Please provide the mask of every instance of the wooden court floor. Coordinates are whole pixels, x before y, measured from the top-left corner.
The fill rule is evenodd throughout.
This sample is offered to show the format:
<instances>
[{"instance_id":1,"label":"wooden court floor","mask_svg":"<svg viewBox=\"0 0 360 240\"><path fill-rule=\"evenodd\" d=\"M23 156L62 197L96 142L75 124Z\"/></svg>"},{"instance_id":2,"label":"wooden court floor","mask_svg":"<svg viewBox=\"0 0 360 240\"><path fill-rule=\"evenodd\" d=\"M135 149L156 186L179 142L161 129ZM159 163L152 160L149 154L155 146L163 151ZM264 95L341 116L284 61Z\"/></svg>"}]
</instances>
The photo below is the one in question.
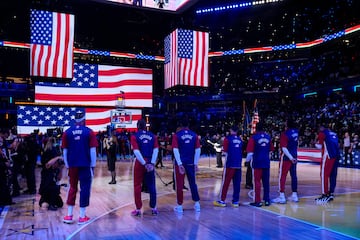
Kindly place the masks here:
<instances>
[{"instance_id":1,"label":"wooden court floor","mask_svg":"<svg viewBox=\"0 0 360 240\"><path fill-rule=\"evenodd\" d=\"M197 176L197 180L201 201L201 213L194 212L190 191L184 191L184 213L180 215L173 212L173 208L176 203L175 193L171 184L167 184L172 180L172 161L164 161L165 168L157 169L158 216L152 216L148 204L148 194L143 193L143 215L139 217L133 217L129 214L134 208L132 184L132 161L117 161L117 185L108 185L110 180L105 161L98 161L92 188L90 206L87 210L87 215L92 219L87 225L67 224L62 223L62 218L67 212L66 206L58 211L49 211L38 206L40 195L22 195L14 199L16 204L5 207L0 216L0 239L106 239L232 239L360 239L360 169L339 168L337 187L334 201L325 205L315 205L314 198L320 194L320 186L319 165L304 163L298 163L298 190L300 199L300 203L273 204L268 207L256 208L248 205L252 200L249 196L249 190L244 188L245 178L245 168L243 168L243 177L240 200L241 204L239 208L229 206L222 208L212 206L212 201L217 200L221 181L222 169L216 168L216 162L214 158L205 157L200 159L200 170ZM277 194L277 181L278 162L271 162L271 198L275 198ZM286 188L287 195L291 194L289 176ZM63 187L61 192L64 202L67 189ZM79 210L76 205L73 216L77 219ZM228 193L227 201L231 201L232 187ZM37 171L39 181L40 167Z\"/></svg>"}]
</instances>

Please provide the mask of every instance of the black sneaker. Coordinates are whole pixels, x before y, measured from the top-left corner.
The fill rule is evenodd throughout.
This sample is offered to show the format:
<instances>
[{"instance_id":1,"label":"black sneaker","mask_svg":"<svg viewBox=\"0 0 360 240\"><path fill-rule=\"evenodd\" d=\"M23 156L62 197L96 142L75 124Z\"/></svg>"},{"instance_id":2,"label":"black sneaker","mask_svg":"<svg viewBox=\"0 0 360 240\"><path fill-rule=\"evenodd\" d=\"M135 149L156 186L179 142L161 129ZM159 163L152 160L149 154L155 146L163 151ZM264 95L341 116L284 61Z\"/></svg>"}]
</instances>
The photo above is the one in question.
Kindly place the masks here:
<instances>
[{"instance_id":1,"label":"black sneaker","mask_svg":"<svg viewBox=\"0 0 360 240\"><path fill-rule=\"evenodd\" d=\"M328 196L328 201L333 201L334 199L334 194L332 193L331 192Z\"/></svg>"},{"instance_id":2,"label":"black sneaker","mask_svg":"<svg viewBox=\"0 0 360 240\"><path fill-rule=\"evenodd\" d=\"M262 207L262 203L261 202L257 203L255 202L250 203L251 206L260 207Z\"/></svg>"},{"instance_id":3,"label":"black sneaker","mask_svg":"<svg viewBox=\"0 0 360 240\"><path fill-rule=\"evenodd\" d=\"M265 205L264 203L265 206L270 206L271 205L270 201L265 201Z\"/></svg>"},{"instance_id":4,"label":"black sneaker","mask_svg":"<svg viewBox=\"0 0 360 240\"><path fill-rule=\"evenodd\" d=\"M152 214L153 216L157 216L158 214L158 210L155 208L152 209Z\"/></svg>"},{"instance_id":5,"label":"black sneaker","mask_svg":"<svg viewBox=\"0 0 360 240\"><path fill-rule=\"evenodd\" d=\"M321 196L315 199L316 203L320 203L319 204L323 203L327 203L329 200L329 195L323 194Z\"/></svg>"},{"instance_id":6,"label":"black sneaker","mask_svg":"<svg viewBox=\"0 0 360 240\"><path fill-rule=\"evenodd\" d=\"M54 205L49 205L48 210L52 211L56 211L59 209Z\"/></svg>"}]
</instances>

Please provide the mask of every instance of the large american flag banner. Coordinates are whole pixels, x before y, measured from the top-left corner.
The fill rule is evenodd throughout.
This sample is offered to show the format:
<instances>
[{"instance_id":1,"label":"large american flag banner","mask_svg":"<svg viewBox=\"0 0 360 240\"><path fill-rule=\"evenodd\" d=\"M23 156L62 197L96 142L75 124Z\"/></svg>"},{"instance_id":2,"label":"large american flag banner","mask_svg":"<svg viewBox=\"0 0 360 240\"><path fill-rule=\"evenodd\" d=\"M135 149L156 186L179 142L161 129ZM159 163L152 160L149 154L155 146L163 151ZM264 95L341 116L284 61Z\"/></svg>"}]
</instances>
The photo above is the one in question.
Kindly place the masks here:
<instances>
[{"instance_id":1,"label":"large american flag banner","mask_svg":"<svg viewBox=\"0 0 360 240\"><path fill-rule=\"evenodd\" d=\"M197 86L204 87L208 87L208 61L209 39L209 34L205 32L196 31L180 29L177 29L165 38L164 45L165 60L164 63L164 85L165 89L178 85Z\"/></svg>"},{"instance_id":2,"label":"large american flag banner","mask_svg":"<svg viewBox=\"0 0 360 240\"><path fill-rule=\"evenodd\" d=\"M30 75L33 76L55 78L72 78L73 70L73 54L74 32L74 15L69 14L36 10L31 10L30 23L31 30L30 49Z\"/></svg>"},{"instance_id":3,"label":"large american flag banner","mask_svg":"<svg viewBox=\"0 0 360 240\"><path fill-rule=\"evenodd\" d=\"M107 126L111 126L110 119L110 114L113 109L107 108L93 108L79 107L57 106L27 105L19 105L17 108L17 131L19 135L26 135L38 130L43 133L47 133L47 129L60 127L65 130L71 125L75 124L75 113L80 110L85 112L86 125L94 131L107 131ZM137 122L142 116L142 110L138 109L124 109L132 114L132 122L129 124L123 124L123 127L130 131L133 131L137 129Z\"/></svg>"},{"instance_id":4,"label":"large american flag banner","mask_svg":"<svg viewBox=\"0 0 360 240\"><path fill-rule=\"evenodd\" d=\"M35 102L45 104L60 104L94 106L99 106L116 107L116 101L120 98L123 100L126 107L142 108L145 107L152 107L152 70L141 68L90 64L74 63L74 77L70 83L61 83L39 82L35 82Z\"/></svg>"}]
</instances>

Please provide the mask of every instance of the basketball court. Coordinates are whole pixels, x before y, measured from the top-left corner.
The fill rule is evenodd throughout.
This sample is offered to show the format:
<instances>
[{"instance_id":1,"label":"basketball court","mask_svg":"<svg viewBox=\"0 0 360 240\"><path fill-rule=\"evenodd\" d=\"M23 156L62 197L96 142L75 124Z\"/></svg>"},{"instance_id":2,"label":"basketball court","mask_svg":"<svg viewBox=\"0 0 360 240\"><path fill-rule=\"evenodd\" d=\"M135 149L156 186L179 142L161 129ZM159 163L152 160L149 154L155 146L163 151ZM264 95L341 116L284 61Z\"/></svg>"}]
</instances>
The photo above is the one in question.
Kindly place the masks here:
<instances>
[{"instance_id":1,"label":"basketball court","mask_svg":"<svg viewBox=\"0 0 360 240\"><path fill-rule=\"evenodd\" d=\"M268 207L257 208L248 205L252 200L249 196L249 190L244 188L245 176L245 167L243 173L240 203L240 208L234 208L229 205L223 208L214 207L212 202L217 199L220 188L222 169L216 168L216 158L202 157L200 161L200 168L197 179L201 201L201 213L194 211L190 191L186 191L184 195L184 213L180 215L172 211L176 203L176 199L171 182L172 178L172 164L170 160L164 161L165 168L157 170L158 216L152 216L148 203L149 194L143 193L143 213L141 217L134 217L129 214L134 207L132 180L132 162L117 161L117 185L109 185L110 176L107 170L106 161L99 161L96 168L90 204L86 214L92 219L87 225L70 224L64 224L61 219L67 214L67 208L63 207L57 211L49 211L38 206L39 195L23 195L13 200L17 203L5 208L1 214L1 228L0 235L1 239L356 239L360 238L360 190L358 183L360 173L359 169L339 168L337 188L335 194L335 200L325 205L316 205L314 199L320 192L319 164L299 163L298 167L299 191L300 203L274 204ZM277 194L277 176L278 162L271 162L271 198L275 198ZM291 194L289 176L286 188L286 195ZM231 202L232 187L228 192L227 202ZM79 210L77 205L73 215L77 220ZM62 197L65 202L66 188L62 188Z\"/></svg>"}]
</instances>

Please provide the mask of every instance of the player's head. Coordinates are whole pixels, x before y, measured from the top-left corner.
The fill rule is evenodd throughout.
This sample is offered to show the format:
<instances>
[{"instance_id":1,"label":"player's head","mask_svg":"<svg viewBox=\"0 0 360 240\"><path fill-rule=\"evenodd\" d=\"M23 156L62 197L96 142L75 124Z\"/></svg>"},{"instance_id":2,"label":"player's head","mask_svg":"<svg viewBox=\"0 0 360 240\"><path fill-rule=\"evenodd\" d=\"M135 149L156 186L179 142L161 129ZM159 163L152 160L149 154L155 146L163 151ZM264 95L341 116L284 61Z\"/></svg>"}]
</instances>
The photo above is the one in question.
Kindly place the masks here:
<instances>
[{"instance_id":1,"label":"player's head","mask_svg":"<svg viewBox=\"0 0 360 240\"><path fill-rule=\"evenodd\" d=\"M84 111L79 110L79 111L76 112L75 117L75 122L78 123L84 123L85 121L85 115Z\"/></svg>"},{"instance_id":2,"label":"player's head","mask_svg":"<svg viewBox=\"0 0 360 240\"><path fill-rule=\"evenodd\" d=\"M146 123L144 119L140 119L137 123L137 128L140 130L145 130L146 128Z\"/></svg>"},{"instance_id":3,"label":"player's head","mask_svg":"<svg viewBox=\"0 0 360 240\"><path fill-rule=\"evenodd\" d=\"M232 127L231 125L230 132L232 134L237 134L239 129L237 125L233 125Z\"/></svg>"},{"instance_id":4,"label":"player's head","mask_svg":"<svg viewBox=\"0 0 360 240\"><path fill-rule=\"evenodd\" d=\"M288 120L287 118L286 126L289 128L296 128L296 123L293 119L289 118Z\"/></svg>"},{"instance_id":5,"label":"player's head","mask_svg":"<svg viewBox=\"0 0 360 240\"><path fill-rule=\"evenodd\" d=\"M330 128L330 124L329 120L323 120L319 125L319 131L324 131L326 129Z\"/></svg>"},{"instance_id":6,"label":"player's head","mask_svg":"<svg viewBox=\"0 0 360 240\"><path fill-rule=\"evenodd\" d=\"M181 121L181 126L184 127L189 127L189 120L187 116L186 116L182 118Z\"/></svg>"},{"instance_id":7,"label":"player's head","mask_svg":"<svg viewBox=\"0 0 360 240\"><path fill-rule=\"evenodd\" d=\"M256 131L259 132L264 131L264 127L262 122L258 122L256 125Z\"/></svg>"}]
</instances>

